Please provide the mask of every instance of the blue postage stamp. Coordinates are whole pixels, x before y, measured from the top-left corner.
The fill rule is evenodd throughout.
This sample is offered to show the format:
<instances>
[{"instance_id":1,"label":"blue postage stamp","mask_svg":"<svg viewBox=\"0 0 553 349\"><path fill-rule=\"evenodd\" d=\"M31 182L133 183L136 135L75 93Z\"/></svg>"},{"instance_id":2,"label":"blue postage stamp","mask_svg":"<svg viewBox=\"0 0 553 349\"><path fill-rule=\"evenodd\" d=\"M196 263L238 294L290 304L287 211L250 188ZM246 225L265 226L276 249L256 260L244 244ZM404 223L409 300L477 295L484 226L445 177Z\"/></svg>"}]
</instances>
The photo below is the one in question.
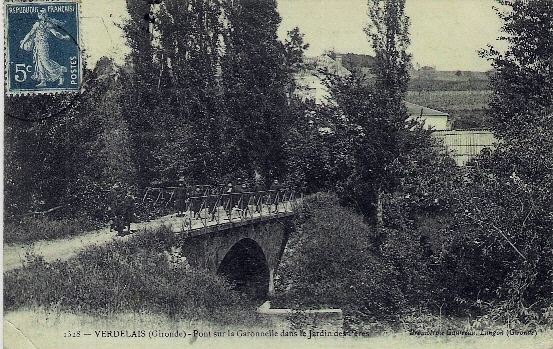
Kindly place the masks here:
<instances>
[{"instance_id":1,"label":"blue postage stamp","mask_svg":"<svg viewBox=\"0 0 553 349\"><path fill-rule=\"evenodd\" d=\"M4 22L5 28L6 72L5 76L8 94L80 91L82 73L79 40L79 12L78 3L67 1L38 1L36 2L9 2L5 4L5 15Z\"/></svg>"}]
</instances>

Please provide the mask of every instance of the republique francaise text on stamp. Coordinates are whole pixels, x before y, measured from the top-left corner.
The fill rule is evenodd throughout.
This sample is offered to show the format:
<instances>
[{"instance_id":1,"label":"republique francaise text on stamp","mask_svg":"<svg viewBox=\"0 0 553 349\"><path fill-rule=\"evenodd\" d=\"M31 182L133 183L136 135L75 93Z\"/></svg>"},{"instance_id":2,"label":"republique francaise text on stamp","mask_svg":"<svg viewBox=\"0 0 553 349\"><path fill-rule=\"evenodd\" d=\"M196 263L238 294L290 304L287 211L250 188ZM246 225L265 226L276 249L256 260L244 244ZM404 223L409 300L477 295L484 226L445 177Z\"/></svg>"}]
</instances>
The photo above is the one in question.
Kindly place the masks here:
<instances>
[{"instance_id":1,"label":"republique francaise text on stamp","mask_svg":"<svg viewBox=\"0 0 553 349\"><path fill-rule=\"evenodd\" d=\"M78 3L67 1L44 1L42 2L9 2L5 4L5 33L6 71L5 75L7 94L63 92L80 90L82 70L79 43L79 12Z\"/></svg>"}]
</instances>

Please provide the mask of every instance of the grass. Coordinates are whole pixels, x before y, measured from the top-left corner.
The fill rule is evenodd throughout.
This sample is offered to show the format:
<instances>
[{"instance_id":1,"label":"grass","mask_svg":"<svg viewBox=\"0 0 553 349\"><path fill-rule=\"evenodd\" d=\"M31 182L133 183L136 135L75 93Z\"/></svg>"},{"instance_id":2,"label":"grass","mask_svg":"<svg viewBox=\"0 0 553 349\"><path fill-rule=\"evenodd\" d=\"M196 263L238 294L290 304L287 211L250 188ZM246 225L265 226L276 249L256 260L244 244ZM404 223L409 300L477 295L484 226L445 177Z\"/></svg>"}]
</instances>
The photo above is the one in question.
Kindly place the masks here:
<instances>
[{"instance_id":1,"label":"grass","mask_svg":"<svg viewBox=\"0 0 553 349\"><path fill-rule=\"evenodd\" d=\"M79 235L98 227L98 224L87 218L67 218L56 220L41 216L39 217L25 217L18 221L9 222L5 222L4 229L4 243L24 243L42 240L49 240Z\"/></svg>"},{"instance_id":2,"label":"grass","mask_svg":"<svg viewBox=\"0 0 553 349\"><path fill-rule=\"evenodd\" d=\"M66 261L46 262L40 257L29 253L24 267L4 273L4 311L12 311L28 307L51 308L72 312L99 315L106 315L127 312L150 312L164 314L173 319L205 320L223 324L256 324L258 319L247 299L232 290L232 285L222 278L206 271L192 268L182 256L176 256L170 252L176 241L173 233L165 227L135 236L126 242L114 241L106 245L89 247L73 258Z\"/></svg>"}]
</instances>

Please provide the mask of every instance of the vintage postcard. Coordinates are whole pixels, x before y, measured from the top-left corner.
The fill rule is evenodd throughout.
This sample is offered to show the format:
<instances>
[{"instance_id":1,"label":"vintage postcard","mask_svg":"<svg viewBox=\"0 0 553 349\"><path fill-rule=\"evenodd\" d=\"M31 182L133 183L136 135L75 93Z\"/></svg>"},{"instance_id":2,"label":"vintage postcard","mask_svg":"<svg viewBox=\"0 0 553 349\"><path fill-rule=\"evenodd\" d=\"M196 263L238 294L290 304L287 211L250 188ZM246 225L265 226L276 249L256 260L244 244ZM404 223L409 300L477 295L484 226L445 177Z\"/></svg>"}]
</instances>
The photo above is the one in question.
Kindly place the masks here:
<instances>
[{"instance_id":1,"label":"vintage postcard","mask_svg":"<svg viewBox=\"0 0 553 349\"><path fill-rule=\"evenodd\" d=\"M553 8L551 0L10 0L4 2L3 186L3 345L5 349L138 348L295 348L553 348L553 76Z\"/></svg>"}]
</instances>

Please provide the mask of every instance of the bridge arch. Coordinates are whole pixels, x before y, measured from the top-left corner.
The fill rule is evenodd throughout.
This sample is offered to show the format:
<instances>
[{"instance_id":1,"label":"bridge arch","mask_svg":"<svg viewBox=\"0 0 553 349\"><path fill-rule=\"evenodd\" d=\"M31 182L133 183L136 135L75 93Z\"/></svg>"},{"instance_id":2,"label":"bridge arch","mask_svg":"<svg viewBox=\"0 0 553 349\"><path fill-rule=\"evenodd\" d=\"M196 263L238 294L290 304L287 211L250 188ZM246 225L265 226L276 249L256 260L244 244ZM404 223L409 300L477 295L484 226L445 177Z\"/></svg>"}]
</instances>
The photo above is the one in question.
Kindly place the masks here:
<instances>
[{"instance_id":1,"label":"bridge arch","mask_svg":"<svg viewBox=\"0 0 553 349\"><path fill-rule=\"evenodd\" d=\"M253 238L242 238L233 245L227 252L220 263L217 269L217 274L225 277L234 284L236 290L244 293L248 296L255 299L264 299L269 295L270 287L271 275L268 262L262 247Z\"/></svg>"},{"instance_id":2,"label":"bridge arch","mask_svg":"<svg viewBox=\"0 0 553 349\"><path fill-rule=\"evenodd\" d=\"M276 219L272 218L250 224L234 224L225 226L218 230L192 236L181 235L178 243L182 248L182 253L192 266L206 269L218 274L226 276L229 280L237 285L237 289L251 296L263 298L274 296L274 276L289 236L293 228L291 216ZM253 286L251 292L242 286Z\"/></svg>"}]
</instances>

